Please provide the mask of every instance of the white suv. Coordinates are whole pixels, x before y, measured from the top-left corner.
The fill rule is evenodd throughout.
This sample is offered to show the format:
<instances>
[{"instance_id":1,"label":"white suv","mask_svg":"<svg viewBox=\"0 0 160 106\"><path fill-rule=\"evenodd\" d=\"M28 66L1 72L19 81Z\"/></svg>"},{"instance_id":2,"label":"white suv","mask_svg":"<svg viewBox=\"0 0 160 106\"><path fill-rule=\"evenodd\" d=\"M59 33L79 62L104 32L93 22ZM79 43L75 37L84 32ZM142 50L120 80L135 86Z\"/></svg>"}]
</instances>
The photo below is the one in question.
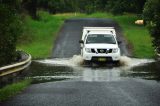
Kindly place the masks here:
<instances>
[{"instance_id":1,"label":"white suv","mask_svg":"<svg viewBox=\"0 0 160 106\"><path fill-rule=\"evenodd\" d=\"M83 33L81 41L80 39L81 49L81 54L84 60L89 61L91 61L106 62L110 61L119 62L120 58L120 50L118 46L118 43L116 39L116 33L114 28L112 27L85 27L83 29Z\"/></svg>"}]
</instances>

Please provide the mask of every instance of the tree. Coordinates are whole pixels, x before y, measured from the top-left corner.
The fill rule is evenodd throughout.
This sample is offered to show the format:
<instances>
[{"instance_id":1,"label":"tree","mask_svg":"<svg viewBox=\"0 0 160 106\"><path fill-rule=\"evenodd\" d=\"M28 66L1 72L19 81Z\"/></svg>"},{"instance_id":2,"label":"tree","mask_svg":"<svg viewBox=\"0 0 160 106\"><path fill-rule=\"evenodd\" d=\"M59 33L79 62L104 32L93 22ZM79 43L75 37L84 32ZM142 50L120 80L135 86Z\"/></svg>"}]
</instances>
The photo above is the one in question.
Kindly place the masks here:
<instances>
[{"instance_id":1,"label":"tree","mask_svg":"<svg viewBox=\"0 0 160 106\"><path fill-rule=\"evenodd\" d=\"M143 12L144 21L145 20L148 27L150 33L153 38L153 46L156 47L160 47L160 0L148 0L145 4Z\"/></svg>"},{"instance_id":2,"label":"tree","mask_svg":"<svg viewBox=\"0 0 160 106\"><path fill-rule=\"evenodd\" d=\"M22 6L26 11L27 9L28 14L34 19L38 19L37 14L37 0L23 0L22 2Z\"/></svg>"},{"instance_id":3,"label":"tree","mask_svg":"<svg viewBox=\"0 0 160 106\"><path fill-rule=\"evenodd\" d=\"M92 13L98 11L105 11L105 7L107 2L107 0L37 0L37 4L38 8L41 8L47 10L51 13L55 13L70 12L77 12L88 13ZM32 1L30 0L23 0L26 1Z\"/></svg>"},{"instance_id":4,"label":"tree","mask_svg":"<svg viewBox=\"0 0 160 106\"><path fill-rule=\"evenodd\" d=\"M19 17L17 13L19 12L17 11L19 7L19 5L18 5L20 1L18 0L0 0L0 66L1 66L12 63L12 62L16 60L16 48L17 36L20 35L21 29L21 25L20 27L21 22Z\"/></svg>"},{"instance_id":5,"label":"tree","mask_svg":"<svg viewBox=\"0 0 160 106\"><path fill-rule=\"evenodd\" d=\"M119 14L123 14L124 12L135 13L142 13L143 7L146 1L147 0L108 0L107 5L106 3L106 7L107 11L108 11L116 15Z\"/></svg>"}]
</instances>

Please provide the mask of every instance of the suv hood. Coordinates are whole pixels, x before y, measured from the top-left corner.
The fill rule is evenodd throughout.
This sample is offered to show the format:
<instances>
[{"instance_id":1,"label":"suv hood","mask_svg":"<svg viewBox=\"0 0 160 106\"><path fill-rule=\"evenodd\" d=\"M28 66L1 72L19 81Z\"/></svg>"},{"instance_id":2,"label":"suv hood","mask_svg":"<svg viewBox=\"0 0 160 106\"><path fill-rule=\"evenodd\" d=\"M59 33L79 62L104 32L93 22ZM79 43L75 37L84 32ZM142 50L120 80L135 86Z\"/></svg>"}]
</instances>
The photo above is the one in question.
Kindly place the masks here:
<instances>
[{"instance_id":1,"label":"suv hood","mask_svg":"<svg viewBox=\"0 0 160 106\"><path fill-rule=\"evenodd\" d=\"M85 48L104 48L102 49L107 48L118 48L118 45L116 44L85 44Z\"/></svg>"}]
</instances>

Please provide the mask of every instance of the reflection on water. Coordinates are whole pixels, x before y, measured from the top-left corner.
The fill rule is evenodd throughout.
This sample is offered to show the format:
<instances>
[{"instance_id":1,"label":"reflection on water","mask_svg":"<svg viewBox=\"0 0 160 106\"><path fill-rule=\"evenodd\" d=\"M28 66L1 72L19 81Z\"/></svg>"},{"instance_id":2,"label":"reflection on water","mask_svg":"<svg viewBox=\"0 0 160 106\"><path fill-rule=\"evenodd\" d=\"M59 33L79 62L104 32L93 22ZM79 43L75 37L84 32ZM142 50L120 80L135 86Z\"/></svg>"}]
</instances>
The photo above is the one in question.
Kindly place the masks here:
<instances>
[{"instance_id":1,"label":"reflection on water","mask_svg":"<svg viewBox=\"0 0 160 106\"><path fill-rule=\"evenodd\" d=\"M121 68L117 68L109 67L111 68L103 67L88 67L70 66L54 65L42 64L44 63L33 62L29 70L29 73L27 77L33 78L34 82L39 82L54 81L66 79L72 79L86 81L114 81L119 80L121 79L120 75L122 72Z\"/></svg>"},{"instance_id":2,"label":"reflection on water","mask_svg":"<svg viewBox=\"0 0 160 106\"><path fill-rule=\"evenodd\" d=\"M45 82L51 81L68 80L88 81L116 81L124 79L126 77L130 77L134 78L137 77L147 79L151 79L160 80L159 65L160 62L153 62L153 60L141 59L132 59L125 57L123 57L123 62L127 62L128 63L123 66L117 67L111 67L113 66L107 67L102 67L98 65L94 66L89 66L85 67L82 65L81 64L82 61L78 61L77 63L78 58L76 56L76 59L59 59L44 60L32 62L32 64L30 67L28 77L33 79L34 83Z\"/></svg>"},{"instance_id":3,"label":"reflection on water","mask_svg":"<svg viewBox=\"0 0 160 106\"><path fill-rule=\"evenodd\" d=\"M76 76L76 72L75 74L72 67L65 66L53 65L52 65L35 62L31 62L33 63L31 64L29 69L28 70L27 79L28 77L33 79L33 83L45 82L52 81L57 81L67 79L70 77L64 77L67 76Z\"/></svg>"},{"instance_id":4,"label":"reflection on water","mask_svg":"<svg viewBox=\"0 0 160 106\"><path fill-rule=\"evenodd\" d=\"M117 68L113 68L109 69L105 68L84 68L82 72L81 79L81 80L86 81L113 81L120 80L121 79L120 75L121 71Z\"/></svg>"},{"instance_id":5,"label":"reflection on water","mask_svg":"<svg viewBox=\"0 0 160 106\"><path fill-rule=\"evenodd\" d=\"M133 77L137 77L150 80L155 80L160 81L160 61L156 61L158 62L147 63L143 65L137 66L132 68L131 71L133 73L129 73L125 76Z\"/></svg>"}]
</instances>

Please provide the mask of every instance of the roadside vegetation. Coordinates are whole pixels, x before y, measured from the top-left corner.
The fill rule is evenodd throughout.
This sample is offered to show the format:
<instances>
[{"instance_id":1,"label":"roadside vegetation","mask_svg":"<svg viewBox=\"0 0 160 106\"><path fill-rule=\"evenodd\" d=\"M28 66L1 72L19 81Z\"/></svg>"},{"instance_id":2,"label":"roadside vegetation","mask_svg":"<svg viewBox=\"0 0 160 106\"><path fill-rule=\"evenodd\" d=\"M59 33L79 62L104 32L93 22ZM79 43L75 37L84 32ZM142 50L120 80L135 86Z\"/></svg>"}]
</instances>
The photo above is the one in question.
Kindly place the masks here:
<instances>
[{"instance_id":1,"label":"roadside vegetation","mask_svg":"<svg viewBox=\"0 0 160 106\"><path fill-rule=\"evenodd\" d=\"M5 0L0 0L0 67L5 65L7 64L11 64L13 62L17 61L16 46L17 41L17 37L21 34L22 29L21 28L22 22L18 14L19 7L18 3L20 3L16 0L11 0L10 2Z\"/></svg>"},{"instance_id":2,"label":"roadside vegetation","mask_svg":"<svg viewBox=\"0 0 160 106\"><path fill-rule=\"evenodd\" d=\"M32 81L28 79L26 80L20 81L20 82L5 86L5 87L0 89L0 102L2 102L15 95L19 93L23 90L28 86L29 86L31 82Z\"/></svg>"},{"instance_id":3,"label":"roadside vegetation","mask_svg":"<svg viewBox=\"0 0 160 106\"><path fill-rule=\"evenodd\" d=\"M50 15L46 12L39 12L39 20L34 20L29 16L25 16L25 26L23 34L19 39L17 48L20 49L21 49L31 54L33 58L44 58L49 57L52 51L53 45L53 41L55 41L56 36L59 29L63 23L63 21L62 20L52 16L53 15Z\"/></svg>"},{"instance_id":4,"label":"roadside vegetation","mask_svg":"<svg viewBox=\"0 0 160 106\"><path fill-rule=\"evenodd\" d=\"M135 15L131 14L126 14L128 15L118 16L114 17L114 18L122 28L124 35L127 40L129 44L129 46L133 53L133 57L140 58L153 58L154 56L154 49L152 45L152 38L149 33L149 32L145 26L143 25L138 25L134 24L135 21L139 19L139 17Z\"/></svg>"}]
</instances>

